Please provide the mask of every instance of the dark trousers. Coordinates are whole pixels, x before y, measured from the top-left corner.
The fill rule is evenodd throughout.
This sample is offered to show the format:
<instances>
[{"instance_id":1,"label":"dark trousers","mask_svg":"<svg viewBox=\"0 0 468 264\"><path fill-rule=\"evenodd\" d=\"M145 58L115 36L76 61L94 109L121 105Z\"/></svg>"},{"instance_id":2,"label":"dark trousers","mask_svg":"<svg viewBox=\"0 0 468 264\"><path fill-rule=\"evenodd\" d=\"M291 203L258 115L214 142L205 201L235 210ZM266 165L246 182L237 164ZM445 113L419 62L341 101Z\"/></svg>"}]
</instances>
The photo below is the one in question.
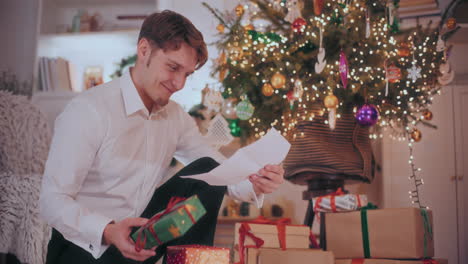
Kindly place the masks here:
<instances>
[{"instance_id":1,"label":"dark trousers","mask_svg":"<svg viewBox=\"0 0 468 264\"><path fill-rule=\"evenodd\" d=\"M212 246L214 237L218 214L222 201L223 197L226 192L226 186L211 186L204 182L198 180L180 177L186 175L197 174L207 172L219 165L217 162L210 158L201 158L187 166L160 187L155 191L151 200L141 216L145 218L150 218L156 213L164 209L168 203L171 197L189 197L197 193L200 200L206 209L207 213L183 236L158 247L156 256L150 258L143 262L134 261L123 257L117 248L113 246L109 247L99 259L95 259L92 255L80 247L66 240L59 232L54 229L49 243L46 264L89 264L93 263L106 264L117 263L122 264L149 263L153 264L163 256L165 255L166 247L172 245L198 244Z\"/></svg>"}]
</instances>

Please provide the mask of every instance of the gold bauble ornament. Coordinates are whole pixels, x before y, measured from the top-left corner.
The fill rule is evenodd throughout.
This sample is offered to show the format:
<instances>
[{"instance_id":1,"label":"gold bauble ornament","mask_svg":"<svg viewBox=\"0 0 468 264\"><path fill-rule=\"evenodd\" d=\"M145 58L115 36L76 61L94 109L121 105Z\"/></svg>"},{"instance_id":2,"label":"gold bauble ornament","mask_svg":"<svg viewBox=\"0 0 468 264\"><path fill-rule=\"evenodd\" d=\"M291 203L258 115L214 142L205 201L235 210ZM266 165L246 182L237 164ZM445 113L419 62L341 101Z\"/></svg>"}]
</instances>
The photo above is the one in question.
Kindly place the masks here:
<instances>
[{"instance_id":1,"label":"gold bauble ornament","mask_svg":"<svg viewBox=\"0 0 468 264\"><path fill-rule=\"evenodd\" d=\"M244 30L246 31L250 31L255 29L253 25L251 24L247 24L249 25L244 26Z\"/></svg>"},{"instance_id":2,"label":"gold bauble ornament","mask_svg":"<svg viewBox=\"0 0 468 264\"><path fill-rule=\"evenodd\" d=\"M457 23L455 18L452 17L450 18L446 21L446 25L449 30L452 30L456 28Z\"/></svg>"},{"instance_id":3,"label":"gold bauble ornament","mask_svg":"<svg viewBox=\"0 0 468 264\"><path fill-rule=\"evenodd\" d=\"M408 43L404 42L402 42L401 44L400 42L400 47L398 49L398 55L402 57L406 57L410 55L410 49Z\"/></svg>"},{"instance_id":4,"label":"gold bauble ornament","mask_svg":"<svg viewBox=\"0 0 468 264\"><path fill-rule=\"evenodd\" d=\"M229 51L231 60L235 60L236 61L242 58L243 56L243 50L242 48L238 46L235 46L229 49Z\"/></svg>"},{"instance_id":5,"label":"gold bauble ornament","mask_svg":"<svg viewBox=\"0 0 468 264\"><path fill-rule=\"evenodd\" d=\"M273 95L274 91L274 90L271 84L269 83L265 83L262 88L262 92L265 96L269 96Z\"/></svg>"},{"instance_id":6,"label":"gold bauble ornament","mask_svg":"<svg viewBox=\"0 0 468 264\"><path fill-rule=\"evenodd\" d=\"M337 107L339 102L337 97L335 95L331 94L324 98L324 104L326 108L333 109Z\"/></svg>"},{"instance_id":7,"label":"gold bauble ornament","mask_svg":"<svg viewBox=\"0 0 468 264\"><path fill-rule=\"evenodd\" d=\"M433 113L429 110L427 110L423 112L423 115L424 119L429 121L432 120L433 116Z\"/></svg>"},{"instance_id":8,"label":"gold bauble ornament","mask_svg":"<svg viewBox=\"0 0 468 264\"><path fill-rule=\"evenodd\" d=\"M270 81L272 86L277 89L284 88L285 88L286 81L286 77L282 74L278 72L272 76Z\"/></svg>"},{"instance_id":9,"label":"gold bauble ornament","mask_svg":"<svg viewBox=\"0 0 468 264\"><path fill-rule=\"evenodd\" d=\"M218 24L216 28L217 29L219 33L224 33L225 27L223 24Z\"/></svg>"},{"instance_id":10,"label":"gold bauble ornament","mask_svg":"<svg viewBox=\"0 0 468 264\"><path fill-rule=\"evenodd\" d=\"M236 6L235 11L235 12L237 16L241 16L244 12L244 8L243 5L240 4Z\"/></svg>"},{"instance_id":11,"label":"gold bauble ornament","mask_svg":"<svg viewBox=\"0 0 468 264\"><path fill-rule=\"evenodd\" d=\"M422 137L422 135L421 131L417 130L419 129L414 129L411 133L411 138L416 142L417 142L421 141Z\"/></svg>"}]
</instances>

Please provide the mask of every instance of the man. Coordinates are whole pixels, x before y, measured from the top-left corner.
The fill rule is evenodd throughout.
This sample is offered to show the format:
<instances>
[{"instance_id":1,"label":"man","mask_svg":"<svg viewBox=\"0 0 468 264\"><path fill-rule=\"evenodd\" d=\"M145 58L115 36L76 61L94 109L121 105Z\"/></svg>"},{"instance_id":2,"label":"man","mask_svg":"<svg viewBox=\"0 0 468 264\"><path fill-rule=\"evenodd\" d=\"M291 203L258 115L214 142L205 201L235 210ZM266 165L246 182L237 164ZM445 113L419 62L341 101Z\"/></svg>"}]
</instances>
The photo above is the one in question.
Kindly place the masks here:
<instances>
[{"instance_id":1,"label":"man","mask_svg":"<svg viewBox=\"0 0 468 264\"><path fill-rule=\"evenodd\" d=\"M187 168L159 187L173 156L185 164L207 155L221 162L222 157L204 142L192 118L178 105L170 99L171 95L183 88L187 77L207 61L207 50L202 35L188 19L174 12L165 11L150 15L143 23L138 40L136 65L120 78L94 88L81 94L70 102L56 121L53 141L46 166L40 200L41 215L54 229L49 248L47 263L133 263L132 260L154 263L156 259L154 249L137 252L129 236L132 228L144 225L152 215L164 208L171 196L189 196L197 193L209 213L184 236L173 243L209 244L213 243L214 227L222 196L225 192L237 199L251 202L261 206L264 193L272 193L283 181L284 170L278 165L269 165L239 184L225 187L211 186L203 182L191 179L184 179L178 176L209 171L217 165L216 161L204 159Z\"/></svg>"}]
</instances>

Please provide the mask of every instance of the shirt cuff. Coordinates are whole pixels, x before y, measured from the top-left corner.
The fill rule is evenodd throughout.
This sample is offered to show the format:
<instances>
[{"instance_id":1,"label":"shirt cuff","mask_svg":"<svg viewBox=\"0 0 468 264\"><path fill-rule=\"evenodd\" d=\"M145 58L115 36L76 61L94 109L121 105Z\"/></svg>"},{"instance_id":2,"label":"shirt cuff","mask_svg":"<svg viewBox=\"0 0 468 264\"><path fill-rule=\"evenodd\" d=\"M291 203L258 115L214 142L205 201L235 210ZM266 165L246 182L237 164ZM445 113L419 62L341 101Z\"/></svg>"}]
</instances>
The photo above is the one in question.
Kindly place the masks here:
<instances>
[{"instance_id":1,"label":"shirt cuff","mask_svg":"<svg viewBox=\"0 0 468 264\"><path fill-rule=\"evenodd\" d=\"M97 214L92 214L94 215L89 215L83 219L83 237L89 239L86 241L80 241L79 243L75 243L87 251L96 259L97 259L106 251L109 246L103 244L103 233L106 226L114 220L107 217Z\"/></svg>"},{"instance_id":2,"label":"shirt cuff","mask_svg":"<svg viewBox=\"0 0 468 264\"><path fill-rule=\"evenodd\" d=\"M235 185L228 185L228 195L234 199L254 204L257 208L261 208L263 206L264 198L264 194L261 194L257 195L254 190L252 184L249 180L245 180Z\"/></svg>"}]
</instances>

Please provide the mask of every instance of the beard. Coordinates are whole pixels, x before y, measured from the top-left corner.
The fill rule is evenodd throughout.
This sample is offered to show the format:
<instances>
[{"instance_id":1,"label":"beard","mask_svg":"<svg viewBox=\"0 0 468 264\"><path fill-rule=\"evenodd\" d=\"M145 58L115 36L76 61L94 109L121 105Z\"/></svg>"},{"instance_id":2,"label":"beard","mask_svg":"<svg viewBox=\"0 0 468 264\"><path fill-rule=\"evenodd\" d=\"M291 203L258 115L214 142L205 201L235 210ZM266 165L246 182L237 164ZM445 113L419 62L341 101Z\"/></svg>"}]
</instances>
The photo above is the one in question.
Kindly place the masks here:
<instances>
[{"instance_id":1,"label":"beard","mask_svg":"<svg viewBox=\"0 0 468 264\"><path fill-rule=\"evenodd\" d=\"M168 99L156 98L158 99L154 100L154 104L158 106L158 107L162 107L168 104L169 101L169 97Z\"/></svg>"}]
</instances>

